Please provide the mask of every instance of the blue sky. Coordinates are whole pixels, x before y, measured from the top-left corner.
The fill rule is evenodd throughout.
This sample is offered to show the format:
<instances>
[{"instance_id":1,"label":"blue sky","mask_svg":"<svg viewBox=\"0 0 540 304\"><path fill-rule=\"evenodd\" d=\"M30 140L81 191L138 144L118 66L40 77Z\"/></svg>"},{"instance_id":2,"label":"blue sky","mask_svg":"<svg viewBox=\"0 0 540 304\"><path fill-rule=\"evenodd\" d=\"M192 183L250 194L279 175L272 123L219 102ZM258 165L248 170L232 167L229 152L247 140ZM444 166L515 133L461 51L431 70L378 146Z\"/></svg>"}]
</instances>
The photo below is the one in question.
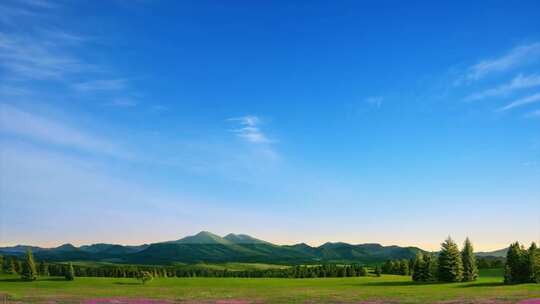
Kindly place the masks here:
<instances>
[{"instance_id":1,"label":"blue sky","mask_svg":"<svg viewBox=\"0 0 540 304\"><path fill-rule=\"evenodd\" d=\"M263 3L250 1L89 1L7 0L0 5L0 245L27 244L54 246L67 242L78 244L100 242L135 244L175 239L204 229L218 233L245 233L280 244L303 242L315 245L328 241L377 242L435 249L448 234L460 242L469 235L479 250L498 249L517 239L523 243L540 239L540 6L537 1L473 3L457 0L449 3L381 1L279 1Z\"/></svg>"}]
</instances>

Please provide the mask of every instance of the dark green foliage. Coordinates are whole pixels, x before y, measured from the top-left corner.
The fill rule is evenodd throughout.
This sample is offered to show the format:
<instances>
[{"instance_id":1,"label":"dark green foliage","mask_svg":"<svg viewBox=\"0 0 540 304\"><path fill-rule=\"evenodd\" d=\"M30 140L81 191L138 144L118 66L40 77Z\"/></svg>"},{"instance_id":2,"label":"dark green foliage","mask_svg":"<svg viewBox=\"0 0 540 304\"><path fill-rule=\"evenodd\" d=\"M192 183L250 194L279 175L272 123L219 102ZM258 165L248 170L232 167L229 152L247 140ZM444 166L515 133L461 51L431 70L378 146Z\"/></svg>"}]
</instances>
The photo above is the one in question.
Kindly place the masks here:
<instances>
[{"instance_id":1,"label":"dark green foliage","mask_svg":"<svg viewBox=\"0 0 540 304\"><path fill-rule=\"evenodd\" d=\"M374 270L374 274L378 277L380 277L382 273L382 270L380 266L376 266Z\"/></svg>"},{"instance_id":2,"label":"dark green foliage","mask_svg":"<svg viewBox=\"0 0 540 304\"><path fill-rule=\"evenodd\" d=\"M405 259L403 261L402 259L399 265L399 274L404 275L408 275L410 274L409 267L409 261Z\"/></svg>"},{"instance_id":3,"label":"dark green foliage","mask_svg":"<svg viewBox=\"0 0 540 304\"><path fill-rule=\"evenodd\" d=\"M478 269L476 261L476 257L473 251L473 247L471 242L470 242L469 238L466 238L462 252L463 272L463 281L475 281L478 277Z\"/></svg>"},{"instance_id":4,"label":"dark green foliage","mask_svg":"<svg viewBox=\"0 0 540 304\"><path fill-rule=\"evenodd\" d=\"M12 274L17 274L17 261L12 257L9 262L8 270L7 273Z\"/></svg>"},{"instance_id":5,"label":"dark green foliage","mask_svg":"<svg viewBox=\"0 0 540 304\"><path fill-rule=\"evenodd\" d=\"M424 255L424 270L423 268L424 281L427 282L436 281L437 279L438 267L437 261L433 255L431 254L428 254Z\"/></svg>"},{"instance_id":6,"label":"dark green foliage","mask_svg":"<svg viewBox=\"0 0 540 304\"><path fill-rule=\"evenodd\" d=\"M65 270L65 279L69 281L71 281L75 279L75 272L72 263L69 263Z\"/></svg>"},{"instance_id":7,"label":"dark green foliage","mask_svg":"<svg viewBox=\"0 0 540 304\"><path fill-rule=\"evenodd\" d=\"M514 282L512 275L512 271L511 267L507 264L505 265L504 274L504 283L506 284L510 284Z\"/></svg>"},{"instance_id":8,"label":"dark green foliage","mask_svg":"<svg viewBox=\"0 0 540 304\"><path fill-rule=\"evenodd\" d=\"M436 277L435 275L437 271L435 260L432 255L428 253L424 254L419 253L415 259L412 273L412 277L413 281L422 282L428 282L435 281Z\"/></svg>"},{"instance_id":9,"label":"dark green foliage","mask_svg":"<svg viewBox=\"0 0 540 304\"><path fill-rule=\"evenodd\" d=\"M0 255L0 273L3 273L4 271L4 261L5 263L3 255Z\"/></svg>"},{"instance_id":10,"label":"dark green foliage","mask_svg":"<svg viewBox=\"0 0 540 304\"><path fill-rule=\"evenodd\" d=\"M408 260L402 259L404 260L389 260L384 263L381 268L382 273L387 274L405 275L409 275L410 273Z\"/></svg>"},{"instance_id":11,"label":"dark green foliage","mask_svg":"<svg viewBox=\"0 0 540 304\"><path fill-rule=\"evenodd\" d=\"M445 282L459 282L463 280L463 266L461 254L457 245L450 237L441 244L441 250L439 254L438 263L438 280Z\"/></svg>"},{"instance_id":12,"label":"dark green foliage","mask_svg":"<svg viewBox=\"0 0 540 304\"><path fill-rule=\"evenodd\" d=\"M514 242L516 243L511 244L509 248L507 253L506 266L505 283L509 284L514 283L523 283L528 281L529 279L527 260L527 255L525 250L518 242Z\"/></svg>"},{"instance_id":13,"label":"dark green foliage","mask_svg":"<svg viewBox=\"0 0 540 304\"><path fill-rule=\"evenodd\" d=\"M507 255L505 269L505 284L524 283L540 283L540 265L538 249L535 243L532 243L529 249L527 250L517 242L511 244L508 250Z\"/></svg>"},{"instance_id":14,"label":"dark green foliage","mask_svg":"<svg viewBox=\"0 0 540 304\"><path fill-rule=\"evenodd\" d=\"M309 265L286 267L282 268L254 269L234 271L213 269L194 265L172 266L154 266L136 265L138 266L116 264L118 265L89 266L71 265L76 276L99 277L119 277L140 278L141 272L146 271L154 278L161 277L165 277L165 273L170 277L245 277L300 278L335 277L345 277L368 276L368 269L364 266L356 264L346 265L327 264L321 265ZM70 265L63 264L49 263L48 268L51 276L68 276Z\"/></svg>"},{"instance_id":15,"label":"dark green foliage","mask_svg":"<svg viewBox=\"0 0 540 304\"><path fill-rule=\"evenodd\" d=\"M48 265L43 261L41 261L39 265L39 275L42 276L49 276L49 274Z\"/></svg>"},{"instance_id":16,"label":"dark green foliage","mask_svg":"<svg viewBox=\"0 0 540 304\"><path fill-rule=\"evenodd\" d=\"M535 243L533 242L529 248L527 253L528 253L527 261L528 265L529 278L530 282L539 283L540 283L540 257L538 253L538 249Z\"/></svg>"},{"instance_id":17,"label":"dark green foliage","mask_svg":"<svg viewBox=\"0 0 540 304\"><path fill-rule=\"evenodd\" d=\"M28 248L26 253L26 257L24 262L23 265L21 273L21 278L26 281L33 281L37 279L37 272L32 252L30 248Z\"/></svg>"},{"instance_id":18,"label":"dark green foliage","mask_svg":"<svg viewBox=\"0 0 540 304\"><path fill-rule=\"evenodd\" d=\"M22 273L23 267L23 262L20 260L16 260L16 273L20 273L18 274Z\"/></svg>"},{"instance_id":19,"label":"dark green foliage","mask_svg":"<svg viewBox=\"0 0 540 304\"><path fill-rule=\"evenodd\" d=\"M421 252L417 253L417 254L415 258L413 267L412 272L412 280L415 281L424 281L424 274L423 272L425 267L424 256Z\"/></svg>"},{"instance_id":20,"label":"dark green foliage","mask_svg":"<svg viewBox=\"0 0 540 304\"><path fill-rule=\"evenodd\" d=\"M505 262L505 258L503 257L495 257L491 256L487 257L478 257L477 255L477 264L479 269L500 268L504 268Z\"/></svg>"}]
</instances>

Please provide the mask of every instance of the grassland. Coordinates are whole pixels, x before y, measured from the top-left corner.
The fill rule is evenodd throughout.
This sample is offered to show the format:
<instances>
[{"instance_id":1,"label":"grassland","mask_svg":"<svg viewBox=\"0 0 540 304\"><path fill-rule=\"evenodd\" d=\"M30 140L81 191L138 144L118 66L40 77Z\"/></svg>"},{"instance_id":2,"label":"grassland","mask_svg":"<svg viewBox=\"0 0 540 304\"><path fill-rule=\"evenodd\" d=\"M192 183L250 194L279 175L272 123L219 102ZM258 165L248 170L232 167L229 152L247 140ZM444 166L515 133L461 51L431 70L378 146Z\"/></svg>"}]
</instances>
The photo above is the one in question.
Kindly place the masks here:
<instances>
[{"instance_id":1,"label":"grassland","mask_svg":"<svg viewBox=\"0 0 540 304\"><path fill-rule=\"evenodd\" d=\"M108 298L110 302L99 303L123 303L117 299L157 299L185 303L214 303L219 301L233 303L361 303L365 302L376 303L513 303L530 298L540 298L540 284L525 284L508 286L501 284L502 279L499 271L483 271L481 277L477 282L469 283L439 284L418 284L411 282L409 277L389 275L378 277L330 278L308 279L283 279L263 278L257 279L235 278L167 278L157 279L146 285L141 285L134 279L112 278L78 278L71 282L65 281L61 278L41 278L34 282L21 282L16 276L4 275L0 277L0 294L9 295L10 303L84 303L85 299Z\"/></svg>"}]
</instances>

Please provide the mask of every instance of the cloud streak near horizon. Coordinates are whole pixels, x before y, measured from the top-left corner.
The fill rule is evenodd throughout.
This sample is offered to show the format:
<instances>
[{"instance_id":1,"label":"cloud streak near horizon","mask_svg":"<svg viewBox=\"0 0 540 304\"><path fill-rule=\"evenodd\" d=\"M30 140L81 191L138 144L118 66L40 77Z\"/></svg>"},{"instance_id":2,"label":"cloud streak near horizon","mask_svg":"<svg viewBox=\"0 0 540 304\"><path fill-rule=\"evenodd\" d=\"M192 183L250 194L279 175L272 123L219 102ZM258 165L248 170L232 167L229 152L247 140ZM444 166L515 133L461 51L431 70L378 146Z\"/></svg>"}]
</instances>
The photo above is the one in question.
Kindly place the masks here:
<instances>
[{"instance_id":1,"label":"cloud streak near horizon","mask_svg":"<svg viewBox=\"0 0 540 304\"><path fill-rule=\"evenodd\" d=\"M28 112L6 104L0 104L0 128L2 133L16 135L41 142L46 144L55 145L71 148L99 155L106 155L114 157L127 159L131 158L130 153L123 151L115 144L111 142L103 140L65 124L51 119Z\"/></svg>"}]
</instances>

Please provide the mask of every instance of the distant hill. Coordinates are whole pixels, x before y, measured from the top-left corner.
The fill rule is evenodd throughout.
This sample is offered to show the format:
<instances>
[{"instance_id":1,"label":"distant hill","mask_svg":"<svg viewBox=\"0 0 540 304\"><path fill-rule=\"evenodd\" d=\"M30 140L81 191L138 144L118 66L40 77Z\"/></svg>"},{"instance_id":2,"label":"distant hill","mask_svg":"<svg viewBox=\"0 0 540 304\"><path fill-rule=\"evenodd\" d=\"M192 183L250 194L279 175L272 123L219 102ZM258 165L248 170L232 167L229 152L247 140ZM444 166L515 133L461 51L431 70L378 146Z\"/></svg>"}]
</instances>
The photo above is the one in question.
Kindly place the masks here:
<instances>
[{"instance_id":1,"label":"distant hill","mask_svg":"<svg viewBox=\"0 0 540 304\"><path fill-rule=\"evenodd\" d=\"M244 234L236 234L230 233L224 237L224 239L236 244L265 244L263 243L269 244L268 242L260 240Z\"/></svg>"},{"instance_id":2,"label":"distant hill","mask_svg":"<svg viewBox=\"0 0 540 304\"><path fill-rule=\"evenodd\" d=\"M176 241L166 243L187 244L208 244L206 245L213 244L221 244L226 246L235 244L219 236L207 231L202 231L197 234L192 236L188 236Z\"/></svg>"},{"instance_id":3,"label":"distant hill","mask_svg":"<svg viewBox=\"0 0 540 304\"><path fill-rule=\"evenodd\" d=\"M370 244L326 243L315 248L304 243L293 245L277 245L243 234L229 234L224 237L219 236L210 232L203 231L195 235L182 238L177 240L137 246L127 246L102 243L77 247L67 244L54 248L31 247L37 260L52 261L88 261L143 264L200 263L219 263L232 262L255 263L284 264L303 264L329 262L338 263L379 263L391 259L412 259L418 251L424 251L415 247L383 246L379 244ZM28 246L0 247L0 254L9 255L23 255Z\"/></svg>"},{"instance_id":4,"label":"distant hill","mask_svg":"<svg viewBox=\"0 0 540 304\"><path fill-rule=\"evenodd\" d=\"M506 256L508 249L509 248L504 248L502 249L489 252L478 252L477 251L476 256L483 257L506 257Z\"/></svg>"}]
</instances>

